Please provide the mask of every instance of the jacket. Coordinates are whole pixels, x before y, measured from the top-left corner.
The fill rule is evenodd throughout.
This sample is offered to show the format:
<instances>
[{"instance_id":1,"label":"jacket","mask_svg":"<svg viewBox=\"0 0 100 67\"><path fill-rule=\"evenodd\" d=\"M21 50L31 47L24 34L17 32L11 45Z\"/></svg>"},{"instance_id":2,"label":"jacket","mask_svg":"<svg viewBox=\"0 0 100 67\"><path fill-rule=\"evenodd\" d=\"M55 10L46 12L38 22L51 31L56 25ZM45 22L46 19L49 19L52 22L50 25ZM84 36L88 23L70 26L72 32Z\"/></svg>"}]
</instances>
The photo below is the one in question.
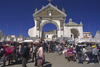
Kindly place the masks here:
<instances>
[{"instance_id":1,"label":"jacket","mask_svg":"<svg viewBox=\"0 0 100 67\"><path fill-rule=\"evenodd\" d=\"M80 46L76 46L76 52L78 52L76 53L81 52L81 47Z\"/></svg>"},{"instance_id":2,"label":"jacket","mask_svg":"<svg viewBox=\"0 0 100 67\"><path fill-rule=\"evenodd\" d=\"M28 58L29 56L29 51L30 51L28 47L27 46L23 48L22 53L22 57L24 58Z\"/></svg>"},{"instance_id":3,"label":"jacket","mask_svg":"<svg viewBox=\"0 0 100 67\"><path fill-rule=\"evenodd\" d=\"M94 55L98 55L99 50L96 48L95 47L92 51L93 56Z\"/></svg>"}]
</instances>

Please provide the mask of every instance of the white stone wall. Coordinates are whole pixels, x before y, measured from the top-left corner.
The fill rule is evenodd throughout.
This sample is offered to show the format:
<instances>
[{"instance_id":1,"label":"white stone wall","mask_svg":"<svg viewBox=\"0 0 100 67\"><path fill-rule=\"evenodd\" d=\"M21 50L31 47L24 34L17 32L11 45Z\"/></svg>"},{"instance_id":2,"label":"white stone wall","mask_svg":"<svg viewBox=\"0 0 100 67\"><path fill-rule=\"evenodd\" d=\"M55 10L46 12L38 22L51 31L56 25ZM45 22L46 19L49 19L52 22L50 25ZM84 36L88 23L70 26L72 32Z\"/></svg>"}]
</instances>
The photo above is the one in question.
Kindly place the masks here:
<instances>
[{"instance_id":1,"label":"white stone wall","mask_svg":"<svg viewBox=\"0 0 100 67\"><path fill-rule=\"evenodd\" d=\"M97 30L95 37L95 42L100 43L100 32L99 34Z\"/></svg>"},{"instance_id":2,"label":"white stone wall","mask_svg":"<svg viewBox=\"0 0 100 67\"><path fill-rule=\"evenodd\" d=\"M5 38L3 36L0 41L3 42Z\"/></svg>"},{"instance_id":3,"label":"white stone wall","mask_svg":"<svg viewBox=\"0 0 100 67\"><path fill-rule=\"evenodd\" d=\"M82 40L81 38L79 42L96 42L95 39L96 38L82 38Z\"/></svg>"},{"instance_id":4,"label":"white stone wall","mask_svg":"<svg viewBox=\"0 0 100 67\"><path fill-rule=\"evenodd\" d=\"M11 39L11 37L7 37L6 40L6 41L10 41Z\"/></svg>"},{"instance_id":5,"label":"white stone wall","mask_svg":"<svg viewBox=\"0 0 100 67\"><path fill-rule=\"evenodd\" d=\"M79 27L80 35L80 39L83 38L83 26L81 26Z\"/></svg>"},{"instance_id":6,"label":"white stone wall","mask_svg":"<svg viewBox=\"0 0 100 67\"><path fill-rule=\"evenodd\" d=\"M71 37L71 33L72 35L71 30L71 29L75 29L79 31L79 35L80 34L78 38L79 38L79 41L82 37L83 39L83 27L81 26L67 26L69 27L65 26L64 27L64 37Z\"/></svg>"},{"instance_id":7,"label":"white stone wall","mask_svg":"<svg viewBox=\"0 0 100 67\"><path fill-rule=\"evenodd\" d=\"M36 34L38 34L36 30L37 30L36 27L36 25L37 21L35 20L34 19L35 25L34 27L29 29L28 31L28 35L31 37L36 37Z\"/></svg>"},{"instance_id":8,"label":"white stone wall","mask_svg":"<svg viewBox=\"0 0 100 67\"><path fill-rule=\"evenodd\" d=\"M58 37L62 37L60 36L65 37L71 37L71 33L72 35L71 30L71 29L75 29L78 30L80 35L78 36L79 40L82 38L83 38L83 26L67 26L69 27L65 26L64 27L64 33L63 30L60 29L60 21L58 20L51 20L58 24L59 30L58 28L57 35ZM39 30L37 30L36 24L37 26L37 21L35 19L35 26L34 27L29 29L28 33L30 37L36 37L36 36L40 37L38 36L42 37L42 29L40 32L40 36L39 34ZM40 26L45 22L49 20L41 20ZM50 23L49 21L48 23ZM47 24L47 23L46 22L46 24ZM44 23L44 25L45 25L45 24Z\"/></svg>"},{"instance_id":9,"label":"white stone wall","mask_svg":"<svg viewBox=\"0 0 100 67\"><path fill-rule=\"evenodd\" d=\"M58 20L51 20L57 23L59 27L59 30L57 32L57 36L59 37L63 36L61 37L71 37L71 33L72 35L71 30L71 29L75 29L79 31L80 35L79 36L79 41L82 37L83 39L83 27L81 26L68 26L70 27L64 26L64 33L63 30L60 29L60 21ZM42 33L42 31L40 31L40 35L39 36L39 30L37 30L36 25L37 25L37 21L35 19L35 26L34 27L29 29L28 33L30 37L36 37L38 34L38 38L40 36L41 37ZM48 20L42 20L40 25L41 25ZM45 25L45 24L44 23L44 25Z\"/></svg>"},{"instance_id":10,"label":"white stone wall","mask_svg":"<svg viewBox=\"0 0 100 67\"><path fill-rule=\"evenodd\" d=\"M52 36L56 34L46 34L45 37L46 38L50 38L48 39L52 40ZM48 35L48 37L46 36Z\"/></svg>"},{"instance_id":11,"label":"white stone wall","mask_svg":"<svg viewBox=\"0 0 100 67\"><path fill-rule=\"evenodd\" d=\"M30 37L36 37L37 34L39 38L39 36L40 36L41 37L42 33L40 30L40 35L39 34L39 31L37 29L36 24L37 26L37 21L35 19L35 26L34 27L29 29L28 33ZM60 21L58 20L51 20L57 23L59 28L58 35L58 37L62 37L60 36L63 35L63 31L60 30ZM45 22L49 20L42 20L40 24L40 26Z\"/></svg>"},{"instance_id":12,"label":"white stone wall","mask_svg":"<svg viewBox=\"0 0 100 67\"><path fill-rule=\"evenodd\" d=\"M70 33L71 35L70 31L67 26L64 26L64 37L70 37Z\"/></svg>"}]
</instances>

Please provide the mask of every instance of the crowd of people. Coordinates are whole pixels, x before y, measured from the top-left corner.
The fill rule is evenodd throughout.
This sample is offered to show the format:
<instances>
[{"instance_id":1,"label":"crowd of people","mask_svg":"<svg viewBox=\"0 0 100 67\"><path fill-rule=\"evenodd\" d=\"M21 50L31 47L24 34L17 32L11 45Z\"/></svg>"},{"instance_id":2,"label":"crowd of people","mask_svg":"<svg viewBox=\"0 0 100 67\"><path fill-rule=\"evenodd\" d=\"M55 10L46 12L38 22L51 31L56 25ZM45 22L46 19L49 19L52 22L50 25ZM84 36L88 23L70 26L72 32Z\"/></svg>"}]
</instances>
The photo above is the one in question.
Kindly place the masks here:
<instances>
[{"instance_id":1,"label":"crowd of people","mask_svg":"<svg viewBox=\"0 0 100 67\"><path fill-rule=\"evenodd\" d=\"M10 61L8 63L9 66L13 61L14 59L17 62L19 62L21 59L22 63L22 67L27 67L27 65L26 64L29 59L32 59L32 62L35 62L35 65L33 66L43 66L43 65L45 62L45 57L44 53L50 53L50 52L54 53L55 52L59 54L57 55L61 55L64 54L66 59L68 59L68 62L72 60L70 59L74 59L72 61L74 60L74 63L76 60L76 62L84 64L83 63L84 59L87 63L88 64L94 65L92 64L97 63L99 63L100 59L100 49L98 44L86 44L86 46L81 46L77 44L65 41L66 42L56 42L50 41L42 42L42 41L38 43L37 42L35 43L19 43L16 45L7 44L5 45L0 44L0 57L1 57L0 61L4 62L3 66L6 66L6 61Z\"/></svg>"},{"instance_id":2,"label":"crowd of people","mask_svg":"<svg viewBox=\"0 0 100 67\"><path fill-rule=\"evenodd\" d=\"M68 58L70 54L70 58L71 57L75 58L74 59L75 62L78 58L78 63L82 63L82 65L84 61L88 62L86 63L89 64L93 65L95 63L99 63L100 59L100 46L97 44L86 44L85 46L83 45L77 45L73 44L75 45L70 45L66 46L66 47L64 51L65 55L67 55L68 62L69 60ZM71 52L72 53L70 53L70 52Z\"/></svg>"},{"instance_id":3,"label":"crowd of people","mask_svg":"<svg viewBox=\"0 0 100 67\"><path fill-rule=\"evenodd\" d=\"M0 44L0 59L1 57L0 61L4 63L3 64L2 67L6 66L6 61L8 61L8 65L9 65L14 62L12 61L15 60L17 62L22 61L22 67L27 67L26 63L27 63L28 60L32 59L32 62L35 62L35 66L43 66L44 62L45 62L45 58L42 45L38 43L33 43L35 44L31 43L25 43L27 42L15 45L8 44L8 43L5 45Z\"/></svg>"}]
</instances>

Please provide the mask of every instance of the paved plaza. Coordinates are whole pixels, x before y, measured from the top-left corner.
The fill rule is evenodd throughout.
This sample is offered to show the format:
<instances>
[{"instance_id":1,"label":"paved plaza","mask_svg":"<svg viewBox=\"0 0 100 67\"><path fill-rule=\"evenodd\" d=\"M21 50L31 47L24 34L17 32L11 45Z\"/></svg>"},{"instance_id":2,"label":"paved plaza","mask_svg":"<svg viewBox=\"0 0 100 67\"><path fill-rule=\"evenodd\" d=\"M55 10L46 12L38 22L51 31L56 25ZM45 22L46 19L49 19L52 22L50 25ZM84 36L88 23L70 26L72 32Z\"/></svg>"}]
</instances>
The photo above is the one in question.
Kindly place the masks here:
<instances>
[{"instance_id":1,"label":"paved plaza","mask_svg":"<svg viewBox=\"0 0 100 67\"><path fill-rule=\"evenodd\" d=\"M79 63L75 62L70 61L72 62L67 62L67 61L64 56L65 55L61 55L61 56L56 53L45 53L45 62L44 67L100 67L100 62L99 64L97 63L93 65L88 64L85 62L82 64L77 64ZM22 65L21 61L16 63L15 62L11 65L9 66L5 66L8 67L22 67ZM28 60L27 67L35 67L34 64L36 62L31 62L31 59L29 62ZM3 65L2 61L1 63L0 61L0 67ZM7 64L7 63L6 62L6 64Z\"/></svg>"}]
</instances>

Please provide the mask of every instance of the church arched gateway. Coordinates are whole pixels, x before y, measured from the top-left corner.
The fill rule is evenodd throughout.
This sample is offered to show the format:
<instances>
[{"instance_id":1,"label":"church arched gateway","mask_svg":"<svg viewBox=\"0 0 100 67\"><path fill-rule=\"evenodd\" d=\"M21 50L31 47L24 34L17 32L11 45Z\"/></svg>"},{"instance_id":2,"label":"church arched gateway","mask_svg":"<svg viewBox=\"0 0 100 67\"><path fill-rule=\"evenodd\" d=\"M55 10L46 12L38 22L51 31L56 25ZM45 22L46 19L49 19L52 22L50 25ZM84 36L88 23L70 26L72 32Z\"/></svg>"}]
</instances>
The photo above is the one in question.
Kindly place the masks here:
<instances>
[{"instance_id":1,"label":"church arched gateway","mask_svg":"<svg viewBox=\"0 0 100 67\"><path fill-rule=\"evenodd\" d=\"M73 39L72 37L74 37L74 39L77 38L79 39L83 38L83 25L81 21L80 24L78 24L74 22L72 22L72 19L69 19L69 22L66 24L65 22L67 14L66 16L65 11L63 7L62 11L57 8L57 6L53 6L50 2L48 5L44 7L44 5L39 11L36 7L35 12L33 15L35 24L35 26L34 27L29 29L28 33L30 37L27 39L36 39L41 38L42 39L43 34L44 36L42 29L42 28L45 24L50 23L54 24L57 28L57 39L59 39L63 38L68 40L69 39Z\"/></svg>"},{"instance_id":2,"label":"church arched gateway","mask_svg":"<svg viewBox=\"0 0 100 67\"><path fill-rule=\"evenodd\" d=\"M57 28L57 33L60 29L60 28L57 22L50 20L46 21L42 22L44 23L40 23L40 26L39 37L41 37L42 40L46 38L44 38L45 36L42 29L44 25L50 23L54 24ZM55 34L57 35L58 38L59 33ZM52 26L51 25L51 27L52 27ZM52 40L52 39L51 38L51 40Z\"/></svg>"}]
</instances>

